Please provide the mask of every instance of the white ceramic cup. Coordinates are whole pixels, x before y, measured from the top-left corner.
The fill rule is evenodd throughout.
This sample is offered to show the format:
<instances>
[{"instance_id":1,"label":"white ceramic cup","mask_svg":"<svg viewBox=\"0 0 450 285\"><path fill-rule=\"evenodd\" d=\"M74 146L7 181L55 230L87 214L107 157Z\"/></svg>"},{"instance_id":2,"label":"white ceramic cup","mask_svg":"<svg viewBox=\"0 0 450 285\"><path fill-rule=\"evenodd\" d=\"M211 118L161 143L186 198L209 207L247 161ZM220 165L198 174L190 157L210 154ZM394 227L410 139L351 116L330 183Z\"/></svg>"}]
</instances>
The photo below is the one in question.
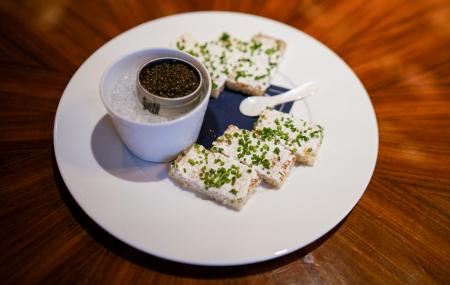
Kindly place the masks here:
<instances>
[{"instance_id":1,"label":"white ceramic cup","mask_svg":"<svg viewBox=\"0 0 450 285\"><path fill-rule=\"evenodd\" d=\"M206 110L211 91L211 80L208 72L201 62L188 54L174 49L164 48L149 48L130 53L122 57L112 64L104 73L100 82L100 95L111 119L123 142L132 153L141 159L153 162L168 162L174 159L179 153L197 140ZM178 58L187 61L192 64L200 71L202 78L201 95L198 103L193 109L177 118L169 121L157 123L147 123L137 122L113 111L110 105L108 97L111 93L113 88L125 71L137 71L142 64L150 60L163 57L169 57Z\"/></svg>"}]
</instances>

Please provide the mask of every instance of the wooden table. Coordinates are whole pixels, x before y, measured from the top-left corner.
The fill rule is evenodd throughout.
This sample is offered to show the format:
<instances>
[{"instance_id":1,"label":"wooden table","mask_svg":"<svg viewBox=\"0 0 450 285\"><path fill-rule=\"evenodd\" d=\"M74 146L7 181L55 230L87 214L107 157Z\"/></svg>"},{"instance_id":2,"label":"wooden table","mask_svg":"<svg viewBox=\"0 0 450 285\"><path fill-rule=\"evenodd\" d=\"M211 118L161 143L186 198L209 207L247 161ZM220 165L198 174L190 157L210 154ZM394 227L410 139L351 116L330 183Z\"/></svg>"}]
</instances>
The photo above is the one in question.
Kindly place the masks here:
<instances>
[{"instance_id":1,"label":"wooden table","mask_svg":"<svg viewBox=\"0 0 450 285\"><path fill-rule=\"evenodd\" d=\"M5 0L0 2L0 161L0 222L0 283L5 284L135 283L174 284L214 283L219 284L309 284L406 284L450 284L450 4L448 0L418 1L399 0L303 1L129 1ZM52 143L53 125L57 104L66 85L75 71L86 58L109 39L136 25L162 16L196 10L228 10L257 14L284 22L306 32L326 44L345 60L361 79L371 97L378 119L380 141L378 162L371 182L362 198L347 218L328 234L310 246L281 258L263 263L239 267L211 268L177 264L144 254L111 237L84 214L73 200L62 180L55 162Z\"/></svg>"}]
</instances>

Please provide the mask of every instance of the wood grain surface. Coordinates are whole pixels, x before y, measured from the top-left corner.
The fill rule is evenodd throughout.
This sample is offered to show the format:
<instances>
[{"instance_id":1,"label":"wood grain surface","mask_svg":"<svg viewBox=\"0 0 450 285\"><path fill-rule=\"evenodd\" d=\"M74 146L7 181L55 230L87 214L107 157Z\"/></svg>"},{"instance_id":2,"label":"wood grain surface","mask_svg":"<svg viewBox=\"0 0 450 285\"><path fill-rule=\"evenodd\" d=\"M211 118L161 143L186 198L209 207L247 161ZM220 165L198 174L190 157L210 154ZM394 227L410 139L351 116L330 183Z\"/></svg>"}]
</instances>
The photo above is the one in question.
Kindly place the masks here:
<instances>
[{"instance_id":1,"label":"wood grain surface","mask_svg":"<svg viewBox=\"0 0 450 285\"><path fill-rule=\"evenodd\" d=\"M449 0L411 1L407 0L289 1L178 1L2 0L0 4L0 227L0 283L5 284L135 284L450 284L450 4ZM75 71L90 54L111 38L136 25L162 16L196 10L224 10L245 12L272 18L300 29L326 44L347 62L360 78L369 93L377 115L380 140L378 162L372 179L364 195L349 216L328 234L308 247L278 259L249 266L209 268L174 263L144 254L111 237L84 214L71 197L61 178L54 158L52 140L54 118L58 102L66 85Z\"/></svg>"}]
</instances>

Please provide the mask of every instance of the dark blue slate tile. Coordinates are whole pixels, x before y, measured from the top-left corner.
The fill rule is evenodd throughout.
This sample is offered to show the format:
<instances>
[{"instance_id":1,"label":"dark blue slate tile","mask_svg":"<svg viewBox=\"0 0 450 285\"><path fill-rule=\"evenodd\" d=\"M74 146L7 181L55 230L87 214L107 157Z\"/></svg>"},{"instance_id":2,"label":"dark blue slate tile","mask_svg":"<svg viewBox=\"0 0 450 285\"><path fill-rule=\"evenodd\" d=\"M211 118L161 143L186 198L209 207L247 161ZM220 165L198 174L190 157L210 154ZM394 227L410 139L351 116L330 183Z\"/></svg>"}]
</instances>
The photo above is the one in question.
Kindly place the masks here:
<instances>
[{"instance_id":1,"label":"dark blue slate tile","mask_svg":"<svg viewBox=\"0 0 450 285\"><path fill-rule=\"evenodd\" d=\"M207 148L211 147L212 143L216 138L224 133L228 125L233 124L239 127L239 128L251 130L258 117L248 117L241 114L239 110L239 106L242 100L248 97L240 93L225 89L217 99L211 98L209 101L207 109L199 137L197 142ZM288 89L282 87L271 85L265 93L271 96L286 92ZM288 113L291 109L293 102L283 104L275 107L277 110Z\"/></svg>"}]
</instances>

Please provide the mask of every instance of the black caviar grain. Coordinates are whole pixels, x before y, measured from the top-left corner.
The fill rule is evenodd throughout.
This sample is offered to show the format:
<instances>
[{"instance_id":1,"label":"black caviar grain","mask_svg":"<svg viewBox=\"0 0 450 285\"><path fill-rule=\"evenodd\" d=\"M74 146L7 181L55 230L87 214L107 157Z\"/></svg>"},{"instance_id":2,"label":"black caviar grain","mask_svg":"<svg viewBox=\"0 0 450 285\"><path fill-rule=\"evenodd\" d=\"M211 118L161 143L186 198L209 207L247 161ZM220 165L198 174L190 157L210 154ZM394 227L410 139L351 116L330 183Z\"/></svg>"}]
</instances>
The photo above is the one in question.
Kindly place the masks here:
<instances>
[{"instance_id":1,"label":"black caviar grain","mask_svg":"<svg viewBox=\"0 0 450 285\"><path fill-rule=\"evenodd\" d=\"M200 83L200 79L197 71L186 63L175 60L171 60L169 61L157 62L146 66L142 69L139 75L139 79L142 86L151 93L160 97L175 98L186 96L196 90Z\"/></svg>"}]
</instances>

